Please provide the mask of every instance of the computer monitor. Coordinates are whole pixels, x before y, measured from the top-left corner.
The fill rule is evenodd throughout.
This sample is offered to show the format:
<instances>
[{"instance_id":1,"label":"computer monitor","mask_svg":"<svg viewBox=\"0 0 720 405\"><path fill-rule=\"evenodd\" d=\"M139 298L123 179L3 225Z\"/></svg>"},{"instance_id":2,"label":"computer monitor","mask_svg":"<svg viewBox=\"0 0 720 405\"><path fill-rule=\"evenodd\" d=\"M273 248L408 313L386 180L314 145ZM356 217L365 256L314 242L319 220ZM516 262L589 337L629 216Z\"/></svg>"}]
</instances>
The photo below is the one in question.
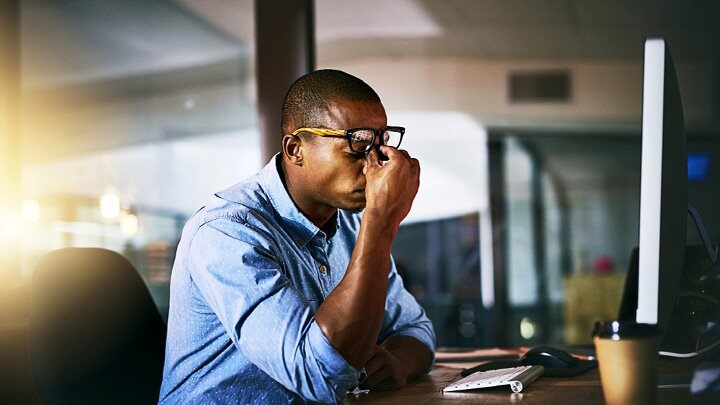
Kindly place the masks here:
<instances>
[{"instance_id":1,"label":"computer monitor","mask_svg":"<svg viewBox=\"0 0 720 405\"><path fill-rule=\"evenodd\" d=\"M662 39L647 39L645 45L643 96L642 147L639 242L636 322L641 323L656 324L665 330L669 322L677 299L682 274L686 242L688 201L687 192L687 157L682 102L672 58L666 42Z\"/></svg>"}]
</instances>

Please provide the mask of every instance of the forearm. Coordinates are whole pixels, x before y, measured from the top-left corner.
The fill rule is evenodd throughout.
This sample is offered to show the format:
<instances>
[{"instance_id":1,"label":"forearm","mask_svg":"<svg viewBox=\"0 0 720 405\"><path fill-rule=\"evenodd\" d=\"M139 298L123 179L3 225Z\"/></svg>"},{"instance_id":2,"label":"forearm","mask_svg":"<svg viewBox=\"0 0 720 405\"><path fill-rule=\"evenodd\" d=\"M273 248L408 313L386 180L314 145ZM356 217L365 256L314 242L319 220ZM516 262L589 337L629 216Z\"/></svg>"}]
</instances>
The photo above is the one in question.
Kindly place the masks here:
<instances>
[{"instance_id":1,"label":"forearm","mask_svg":"<svg viewBox=\"0 0 720 405\"><path fill-rule=\"evenodd\" d=\"M399 359L406 365L408 372L408 380L412 380L421 376L427 372L432 362L432 353L428 347L417 339L409 336L392 336L382 343L382 347Z\"/></svg>"},{"instance_id":2,"label":"forearm","mask_svg":"<svg viewBox=\"0 0 720 405\"><path fill-rule=\"evenodd\" d=\"M356 369L361 369L372 353L377 341L383 319L387 288L391 246L397 231L397 224L387 222L383 216L370 212L366 212L361 224L356 245L344 278L318 309L315 315L316 322L333 347Z\"/></svg>"}]
</instances>

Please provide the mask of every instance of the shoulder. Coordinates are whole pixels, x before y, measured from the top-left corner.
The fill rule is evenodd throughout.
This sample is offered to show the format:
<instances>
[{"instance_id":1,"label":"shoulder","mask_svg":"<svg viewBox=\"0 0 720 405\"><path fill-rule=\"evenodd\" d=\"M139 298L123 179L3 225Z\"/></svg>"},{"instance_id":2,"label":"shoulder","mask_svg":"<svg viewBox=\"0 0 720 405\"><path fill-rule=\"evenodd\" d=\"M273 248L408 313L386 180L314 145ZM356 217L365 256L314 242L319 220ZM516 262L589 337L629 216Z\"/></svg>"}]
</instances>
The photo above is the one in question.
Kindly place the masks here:
<instances>
[{"instance_id":1,"label":"shoulder","mask_svg":"<svg viewBox=\"0 0 720 405\"><path fill-rule=\"evenodd\" d=\"M261 186L257 174L243 181L216 193L194 214L189 218L183 231L183 238L194 239L201 230L205 231L210 229L218 231L231 238L242 240L253 239L268 239L275 222L274 209L267 195Z\"/></svg>"}]
</instances>

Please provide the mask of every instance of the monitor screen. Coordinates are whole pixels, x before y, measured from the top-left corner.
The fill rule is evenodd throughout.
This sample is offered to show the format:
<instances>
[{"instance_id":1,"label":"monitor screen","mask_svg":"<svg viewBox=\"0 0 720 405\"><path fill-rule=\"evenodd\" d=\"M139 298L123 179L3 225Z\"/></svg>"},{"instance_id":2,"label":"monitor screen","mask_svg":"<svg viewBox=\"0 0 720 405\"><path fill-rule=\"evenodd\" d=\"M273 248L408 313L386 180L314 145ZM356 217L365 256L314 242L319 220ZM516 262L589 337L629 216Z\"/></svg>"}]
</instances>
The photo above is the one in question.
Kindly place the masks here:
<instances>
[{"instance_id":1,"label":"monitor screen","mask_svg":"<svg viewBox=\"0 0 720 405\"><path fill-rule=\"evenodd\" d=\"M640 323L658 324L662 329L668 324L676 301L683 267L683 260L686 241L687 195L688 171L682 102L672 59L666 43L663 39L648 39L645 44L643 100L642 146L638 280L638 297L636 321Z\"/></svg>"},{"instance_id":2,"label":"monitor screen","mask_svg":"<svg viewBox=\"0 0 720 405\"><path fill-rule=\"evenodd\" d=\"M710 158L709 154L699 153L693 154L688 154L687 160L688 176L688 181L702 181L706 179L708 175L708 168L710 164Z\"/></svg>"}]
</instances>

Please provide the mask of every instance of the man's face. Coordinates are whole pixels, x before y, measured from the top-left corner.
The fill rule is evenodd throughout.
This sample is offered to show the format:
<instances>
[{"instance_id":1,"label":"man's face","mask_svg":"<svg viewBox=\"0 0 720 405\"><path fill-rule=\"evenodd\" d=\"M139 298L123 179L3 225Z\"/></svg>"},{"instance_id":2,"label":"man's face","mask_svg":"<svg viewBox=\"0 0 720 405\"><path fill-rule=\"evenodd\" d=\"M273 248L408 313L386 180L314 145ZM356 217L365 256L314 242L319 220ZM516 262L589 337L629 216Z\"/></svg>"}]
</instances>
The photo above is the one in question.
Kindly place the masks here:
<instances>
[{"instance_id":1,"label":"man's face","mask_svg":"<svg viewBox=\"0 0 720 405\"><path fill-rule=\"evenodd\" d=\"M366 162L364 154L358 154L351 151L346 138L320 137L309 135L316 138L303 143L304 154L303 158L304 162L303 169L305 185L316 203L342 209L359 210L365 208L365 187L366 181L363 171ZM325 122L328 128L342 130L361 127L366 128L383 129L387 124L387 119L384 108L380 102L371 102L349 101L340 99L330 102L326 111L327 116Z\"/></svg>"}]
</instances>

